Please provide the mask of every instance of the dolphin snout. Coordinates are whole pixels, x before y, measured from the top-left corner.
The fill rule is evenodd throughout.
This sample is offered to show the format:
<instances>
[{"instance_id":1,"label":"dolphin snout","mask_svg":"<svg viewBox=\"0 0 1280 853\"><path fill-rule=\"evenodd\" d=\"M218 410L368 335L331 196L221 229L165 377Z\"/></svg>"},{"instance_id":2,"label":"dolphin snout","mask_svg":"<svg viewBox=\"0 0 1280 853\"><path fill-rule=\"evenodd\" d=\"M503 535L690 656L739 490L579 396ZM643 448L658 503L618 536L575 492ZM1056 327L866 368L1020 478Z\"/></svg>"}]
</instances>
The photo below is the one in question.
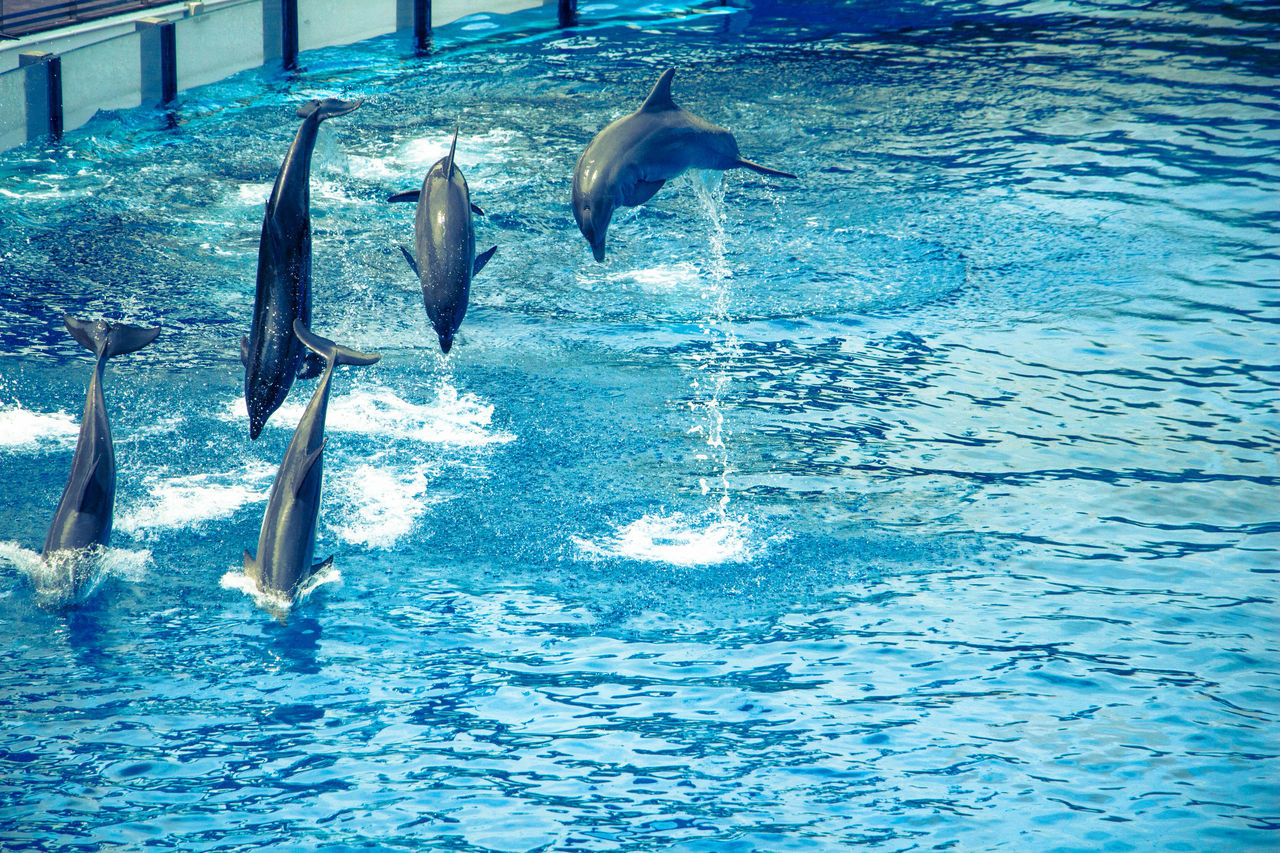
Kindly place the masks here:
<instances>
[{"instance_id":1,"label":"dolphin snout","mask_svg":"<svg viewBox=\"0 0 1280 853\"><path fill-rule=\"evenodd\" d=\"M598 240L591 240L591 246L594 259L598 262L603 262L605 255L605 243L604 236L600 235Z\"/></svg>"}]
</instances>

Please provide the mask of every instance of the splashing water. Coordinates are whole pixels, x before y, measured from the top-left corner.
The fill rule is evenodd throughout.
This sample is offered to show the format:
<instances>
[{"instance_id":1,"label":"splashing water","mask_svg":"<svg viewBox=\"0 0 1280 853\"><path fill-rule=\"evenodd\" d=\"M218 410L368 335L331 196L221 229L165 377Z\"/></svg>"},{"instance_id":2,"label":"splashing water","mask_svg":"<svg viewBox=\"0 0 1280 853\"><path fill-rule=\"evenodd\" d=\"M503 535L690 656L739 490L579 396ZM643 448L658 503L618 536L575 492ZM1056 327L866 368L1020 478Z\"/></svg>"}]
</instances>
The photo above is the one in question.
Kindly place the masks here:
<instances>
[{"instance_id":1,"label":"splashing water","mask_svg":"<svg viewBox=\"0 0 1280 853\"><path fill-rule=\"evenodd\" d=\"M0 543L0 565L9 564L29 579L34 588L36 603L41 607L56 610L77 606L86 602L108 577L116 577L129 582L140 581L152 559L151 551L101 547L97 546L81 549L55 551L46 556L11 541Z\"/></svg>"},{"instance_id":2,"label":"splashing water","mask_svg":"<svg viewBox=\"0 0 1280 853\"><path fill-rule=\"evenodd\" d=\"M227 571L220 580L220 588L240 591L251 599L256 606L282 620L293 610L302 605L320 588L326 585L340 585L342 580L341 572L331 563L304 580L293 597L277 591L263 589L240 568L234 568Z\"/></svg>"},{"instance_id":3,"label":"splashing water","mask_svg":"<svg viewBox=\"0 0 1280 853\"><path fill-rule=\"evenodd\" d=\"M745 561L753 557L759 549L751 542L751 530L745 517L736 518L720 515L724 506L719 505L701 516L687 516L681 513L664 514L648 514L620 529L615 535L594 541L579 537L571 537L580 553L589 558L621 557L644 562L658 562L681 567L688 567Z\"/></svg>"}]
</instances>

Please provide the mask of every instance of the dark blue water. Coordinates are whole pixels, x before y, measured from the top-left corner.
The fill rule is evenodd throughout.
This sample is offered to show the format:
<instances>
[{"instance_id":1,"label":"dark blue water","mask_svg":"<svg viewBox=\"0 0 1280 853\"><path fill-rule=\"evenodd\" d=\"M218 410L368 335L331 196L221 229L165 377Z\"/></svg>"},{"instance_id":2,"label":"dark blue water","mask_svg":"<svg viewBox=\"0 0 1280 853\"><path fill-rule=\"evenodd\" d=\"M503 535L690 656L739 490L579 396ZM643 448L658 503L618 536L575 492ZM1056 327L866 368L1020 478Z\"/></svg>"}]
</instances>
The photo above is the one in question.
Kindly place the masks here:
<instances>
[{"instance_id":1,"label":"dark blue water","mask_svg":"<svg viewBox=\"0 0 1280 853\"><path fill-rule=\"evenodd\" d=\"M583 5L583 28L556 34L542 17L472 20L438 33L434 55L413 59L403 36L309 54L294 78L254 72L181 95L173 111L103 114L62 142L0 154L0 844L26 849L788 850L1264 851L1280 846L1280 522L1280 203L1280 16L1267 4L1000 3L762 4L616 18L617 9ZM239 555L255 545L269 483L312 386L301 381L256 444L248 441L237 341L249 328L261 210L305 98L367 97L361 110L325 124L312 175L316 330L384 360L336 377L317 554L335 554L335 570L282 622L245 588ZM685 176L612 224L607 263L596 265L569 212L570 171L595 130L636 106L668 65L677 102L736 133L745 157L801 175L792 183L741 173ZM120 466L115 537L92 590L72 589L35 556L64 484L91 362L61 327L61 312L165 325L154 346L111 363L106 380ZM482 208L476 244L500 249L475 282L461 341L443 362L398 245L411 239L412 206L384 204L446 151L457 122L460 163Z\"/></svg>"}]
</instances>

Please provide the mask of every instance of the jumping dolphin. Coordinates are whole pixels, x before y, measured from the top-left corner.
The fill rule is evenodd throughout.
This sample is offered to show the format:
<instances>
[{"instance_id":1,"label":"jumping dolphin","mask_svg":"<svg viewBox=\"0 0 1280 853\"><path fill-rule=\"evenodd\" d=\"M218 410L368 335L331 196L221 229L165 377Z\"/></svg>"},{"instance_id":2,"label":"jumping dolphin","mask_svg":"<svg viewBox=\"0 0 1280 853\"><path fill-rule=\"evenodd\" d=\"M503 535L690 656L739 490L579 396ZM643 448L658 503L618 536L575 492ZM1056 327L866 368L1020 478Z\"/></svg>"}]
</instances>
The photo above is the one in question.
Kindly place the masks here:
<instances>
[{"instance_id":1,"label":"jumping dolphin","mask_svg":"<svg viewBox=\"0 0 1280 853\"><path fill-rule=\"evenodd\" d=\"M484 216L483 211L470 201L469 188L461 170L454 164L457 136L456 130L448 156L438 161L429 169L420 190L392 195L388 202L417 202L414 228L417 260L404 246L400 249L420 281L426 312L437 334L442 351L447 354L466 312L471 278L484 267L496 250L496 245L476 257L472 212Z\"/></svg>"},{"instance_id":2,"label":"jumping dolphin","mask_svg":"<svg viewBox=\"0 0 1280 853\"><path fill-rule=\"evenodd\" d=\"M611 123L597 134L577 161L572 186L573 211L581 231L590 244L596 261L603 262L606 232L616 206L638 206L651 198L665 182L692 168L724 170L743 167L765 175L793 178L797 176L742 159L733 134L677 106L671 98L672 68L663 73L640 109Z\"/></svg>"},{"instance_id":3,"label":"jumping dolphin","mask_svg":"<svg viewBox=\"0 0 1280 853\"><path fill-rule=\"evenodd\" d=\"M294 319L292 329L302 344L325 360L325 369L284 456L270 491L259 539L256 559L247 549L244 553L244 571L263 589L293 596L302 582L332 561L331 557L313 566L314 544L322 481L322 454L326 441L324 433L331 379L335 365L372 365L380 359L380 355L359 353L310 332L300 319Z\"/></svg>"},{"instance_id":4,"label":"jumping dolphin","mask_svg":"<svg viewBox=\"0 0 1280 853\"><path fill-rule=\"evenodd\" d=\"M100 320L93 322L64 315L64 322L74 338L96 355L96 365L90 382L77 445L73 458L70 475L47 535L42 553L47 556L56 551L108 545L112 529L116 471L113 443L102 386L106 363L109 358L139 350L152 342L160 332L160 327L145 328Z\"/></svg>"},{"instance_id":5,"label":"jumping dolphin","mask_svg":"<svg viewBox=\"0 0 1280 853\"><path fill-rule=\"evenodd\" d=\"M306 352L291 331L294 319L311 324L311 234L309 212L309 178L312 155L321 121L351 112L364 102L329 98L307 102L297 112L304 119L284 160L267 203L260 240L254 314L250 334L241 340L241 360L245 367L245 393L250 422L250 438L256 440L268 418L285 399L296 375L307 379L319 374L322 363L317 359L304 359Z\"/></svg>"}]
</instances>

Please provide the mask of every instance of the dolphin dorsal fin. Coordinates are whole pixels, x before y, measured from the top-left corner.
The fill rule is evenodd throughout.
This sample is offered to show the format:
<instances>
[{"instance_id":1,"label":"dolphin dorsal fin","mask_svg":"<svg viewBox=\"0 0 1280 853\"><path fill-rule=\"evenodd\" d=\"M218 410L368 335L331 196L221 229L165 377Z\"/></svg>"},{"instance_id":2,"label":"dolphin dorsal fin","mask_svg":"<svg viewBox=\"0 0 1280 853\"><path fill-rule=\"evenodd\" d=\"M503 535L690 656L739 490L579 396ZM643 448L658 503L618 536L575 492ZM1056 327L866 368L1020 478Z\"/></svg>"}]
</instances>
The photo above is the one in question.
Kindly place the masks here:
<instances>
[{"instance_id":1,"label":"dolphin dorsal fin","mask_svg":"<svg viewBox=\"0 0 1280 853\"><path fill-rule=\"evenodd\" d=\"M674 75L674 69L667 69L660 77L653 89L639 110L643 112L654 112L678 109L672 98L671 91L671 86Z\"/></svg>"},{"instance_id":2,"label":"dolphin dorsal fin","mask_svg":"<svg viewBox=\"0 0 1280 853\"><path fill-rule=\"evenodd\" d=\"M453 173L454 158L459 130L458 126L455 126L455 132L446 164L446 168L445 171L446 177L451 177Z\"/></svg>"}]
</instances>

